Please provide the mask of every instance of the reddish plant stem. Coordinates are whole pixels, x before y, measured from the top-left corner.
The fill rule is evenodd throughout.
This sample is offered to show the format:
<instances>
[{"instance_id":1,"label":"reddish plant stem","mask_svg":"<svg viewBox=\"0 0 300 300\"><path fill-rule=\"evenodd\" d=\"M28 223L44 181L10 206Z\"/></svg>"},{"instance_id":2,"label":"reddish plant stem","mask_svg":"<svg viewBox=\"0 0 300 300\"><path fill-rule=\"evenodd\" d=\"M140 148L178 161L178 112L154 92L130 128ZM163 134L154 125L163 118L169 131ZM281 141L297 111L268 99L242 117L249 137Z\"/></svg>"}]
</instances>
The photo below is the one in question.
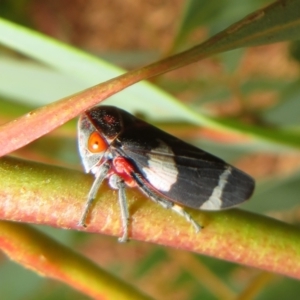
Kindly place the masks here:
<instances>
[{"instance_id":1,"label":"reddish plant stem","mask_svg":"<svg viewBox=\"0 0 300 300\"><path fill-rule=\"evenodd\" d=\"M189 210L195 220L203 225L204 229L199 234L195 233L193 228L182 218L176 215L171 211L166 210L146 199L140 192L128 188L127 194L129 201L131 218L130 223L130 238L183 249L254 267L300 279L300 231L295 227L267 217L235 209L217 213L210 213L193 210ZM2 179L0 185L0 218L3 219L49 225L57 227L73 229L82 229L77 226L92 181L91 177L75 171L8 158L1 158L0 163L0 175ZM88 218L86 231L118 236L122 233L117 195L104 184L99 193L98 198Z\"/></svg>"}]
</instances>

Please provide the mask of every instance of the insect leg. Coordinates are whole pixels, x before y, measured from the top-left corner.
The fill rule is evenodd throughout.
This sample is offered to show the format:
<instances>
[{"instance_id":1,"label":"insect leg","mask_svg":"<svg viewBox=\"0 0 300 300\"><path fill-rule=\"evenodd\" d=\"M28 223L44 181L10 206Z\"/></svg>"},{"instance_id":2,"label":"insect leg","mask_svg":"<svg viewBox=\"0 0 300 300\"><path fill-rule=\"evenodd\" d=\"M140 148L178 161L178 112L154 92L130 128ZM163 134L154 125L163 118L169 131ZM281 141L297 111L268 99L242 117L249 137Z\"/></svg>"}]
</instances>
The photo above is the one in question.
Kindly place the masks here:
<instances>
[{"instance_id":1,"label":"insect leg","mask_svg":"<svg viewBox=\"0 0 300 300\"><path fill-rule=\"evenodd\" d=\"M128 226L129 214L126 196L125 191L125 184L123 180L119 178L119 179L116 184L117 184L118 190L118 198L121 212L121 216L122 226L123 232L122 237L118 238L119 243L120 242L124 242L128 241Z\"/></svg>"},{"instance_id":2,"label":"insect leg","mask_svg":"<svg viewBox=\"0 0 300 300\"><path fill-rule=\"evenodd\" d=\"M178 214L184 217L188 222L192 224L195 229L196 233L198 233L202 228L191 216L191 215L186 212L183 208L175 204L174 203L171 209Z\"/></svg>"},{"instance_id":3,"label":"insect leg","mask_svg":"<svg viewBox=\"0 0 300 300\"><path fill-rule=\"evenodd\" d=\"M202 226L201 226L192 218L190 214L186 212L183 208L177 205L170 201L163 199L154 193L153 194L150 190L150 193L148 193L149 198L159 204L165 208L173 210L175 212L186 219L186 221L190 223L195 229L196 233L197 233L201 230Z\"/></svg>"},{"instance_id":4,"label":"insect leg","mask_svg":"<svg viewBox=\"0 0 300 300\"><path fill-rule=\"evenodd\" d=\"M107 175L110 167L110 163L106 162L99 167L98 171L95 175L95 179L88 195L87 201L86 201L84 209L78 224L79 226L86 227L86 226L85 222L90 208L94 199L95 199L100 186Z\"/></svg>"},{"instance_id":5,"label":"insect leg","mask_svg":"<svg viewBox=\"0 0 300 300\"><path fill-rule=\"evenodd\" d=\"M159 204L163 207L167 209L171 209L178 214L186 219L195 229L196 233L197 233L201 230L202 226L197 223L190 215L190 214L186 212L183 208L177 205L170 201L163 198L151 190L143 181L137 173L133 173L132 176L136 181L138 185L139 188L153 201Z\"/></svg>"}]
</instances>

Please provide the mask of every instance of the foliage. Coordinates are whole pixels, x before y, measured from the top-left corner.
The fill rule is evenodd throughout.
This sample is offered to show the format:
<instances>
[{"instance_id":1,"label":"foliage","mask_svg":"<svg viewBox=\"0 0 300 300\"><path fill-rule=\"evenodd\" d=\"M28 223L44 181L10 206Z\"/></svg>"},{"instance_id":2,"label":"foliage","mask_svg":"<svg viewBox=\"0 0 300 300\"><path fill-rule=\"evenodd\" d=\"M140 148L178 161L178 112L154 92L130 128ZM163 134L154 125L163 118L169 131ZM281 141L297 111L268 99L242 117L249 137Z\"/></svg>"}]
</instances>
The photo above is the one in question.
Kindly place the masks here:
<instances>
[{"instance_id":1,"label":"foliage","mask_svg":"<svg viewBox=\"0 0 300 300\"><path fill-rule=\"evenodd\" d=\"M255 213L267 213L290 222L297 223L297 206L299 191L299 176L297 167L299 143L299 74L296 63L285 62L286 71L278 69L276 76L271 72L272 61L266 60L273 50L281 49L282 59L285 46L258 48L265 59L261 65L263 71L248 72L252 62L246 63L252 48L244 51L238 48L299 39L300 0L289 0L272 4L213 36L205 42L176 55L119 76L123 70L82 51L6 20L0 18L0 41L2 45L0 61L0 121L0 151L2 155L30 144L14 153L27 161L9 158L0 159L1 189L0 219L50 225L56 227L77 229L77 222L92 178L77 171L80 167L76 147L75 121L71 119L87 108L113 95L108 102L139 114L163 128L192 141L207 150L232 161L246 161L250 172L258 177L258 186L254 198L243 207ZM214 214L192 211L193 215L207 225L203 233L196 236L185 223L171 213L147 202L138 192L128 190L132 220L132 238L184 249L179 251L133 241L126 245L118 245L115 239L69 231L38 227L60 241L64 246L32 228L24 225L1 221L0 245L5 253L23 265L47 276L61 280L89 296L98 299L104 294L111 299L122 299L118 292L126 299L148 299L140 290L159 299L249 299L259 293L256 299L279 299L286 289L291 297L299 293L299 286L294 280L280 278L276 273L299 278L299 233L296 225L291 225L244 211L235 210ZM242 18L245 13L259 8L265 1L244 1L243 5L233 0L224 1L222 5L216 1L190 1L186 2L174 39L167 52L171 53L188 47L192 35L200 26L213 34ZM36 276L30 277L13 263L3 260L0 270L1 278L0 288L8 299L23 299L25 294L32 299L84 299L77 292ZM87 231L118 235L120 228L116 195L105 186L95 206ZM189 254L184 250L198 252L237 263L260 268L267 271L245 270L238 265ZM156 85L142 82L116 94L128 86L145 79L188 65L191 69L182 69L163 76L156 80ZM192 91L185 103L166 93L183 94ZM73 252L71 248L76 248L90 257L94 263ZM213 58L198 64L194 62L214 54ZM114 276L126 278L135 289ZM215 75L211 64L223 70ZM292 48L293 57L297 58L296 42ZM270 172L259 172L260 163ZM277 169L271 164L275 162L284 161ZM26 5L24 0L18 5L18 19L20 15L20 5ZM12 277L5 275L14 270L17 275ZM12 18L13 14L6 11L4 16ZM195 73L195 77L189 77L187 70ZM17 121L3 124L22 115ZM38 106L42 108L27 113ZM104 272L98 265L109 271ZM18 289L13 288L18 281Z\"/></svg>"}]
</instances>

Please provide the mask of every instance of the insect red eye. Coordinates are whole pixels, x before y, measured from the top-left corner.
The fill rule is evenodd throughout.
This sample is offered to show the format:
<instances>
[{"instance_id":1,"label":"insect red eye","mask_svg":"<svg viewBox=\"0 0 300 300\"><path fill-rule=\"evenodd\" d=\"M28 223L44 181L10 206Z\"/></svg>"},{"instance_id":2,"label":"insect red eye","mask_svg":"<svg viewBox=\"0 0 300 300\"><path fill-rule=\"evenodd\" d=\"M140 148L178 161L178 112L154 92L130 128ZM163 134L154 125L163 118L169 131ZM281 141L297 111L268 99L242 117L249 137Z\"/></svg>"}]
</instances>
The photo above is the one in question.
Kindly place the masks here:
<instances>
[{"instance_id":1,"label":"insect red eye","mask_svg":"<svg viewBox=\"0 0 300 300\"><path fill-rule=\"evenodd\" d=\"M93 153L97 153L105 151L107 149L107 145L105 141L100 135L99 133L95 131L90 136L88 142L88 150Z\"/></svg>"}]
</instances>

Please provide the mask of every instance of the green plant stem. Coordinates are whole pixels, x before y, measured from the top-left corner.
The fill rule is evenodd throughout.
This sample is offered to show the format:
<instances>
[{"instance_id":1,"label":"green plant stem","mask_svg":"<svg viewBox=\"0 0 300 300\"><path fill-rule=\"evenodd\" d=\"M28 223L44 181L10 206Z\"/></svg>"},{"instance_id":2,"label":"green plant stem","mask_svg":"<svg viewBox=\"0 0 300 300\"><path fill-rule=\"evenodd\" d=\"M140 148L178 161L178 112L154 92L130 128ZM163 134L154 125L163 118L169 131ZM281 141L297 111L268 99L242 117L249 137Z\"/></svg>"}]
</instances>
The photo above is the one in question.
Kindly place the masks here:
<instances>
[{"instance_id":1,"label":"green plant stem","mask_svg":"<svg viewBox=\"0 0 300 300\"><path fill-rule=\"evenodd\" d=\"M127 193L131 216L129 232L130 238L183 249L250 266L300 279L300 231L295 227L267 217L236 209L217 213L189 210L195 220L203 225L204 229L197 235L194 230L185 220L171 211L163 209L143 196L140 192L133 189L128 189ZM77 224L83 209L87 194L93 180L91 176L85 175L77 171L9 158L1 158L0 163L0 174L1 178L0 189L0 219L28 222L78 230ZM116 192L109 189L105 183L100 189L98 197L88 218L86 231L120 236L122 231L121 227L120 216Z\"/></svg>"},{"instance_id":2,"label":"green plant stem","mask_svg":"<svg viewBox=\"0 0 300 300\"><path fill-rule=\"evenodd\" d=\"M124 300L130 299L141 300L150 300L151 298L143 294L128 284L103 270L91 261L61 244L48 237L44 234L24 224L4 221L0 221L0 247L10 258L40 274L62 281L94 299L109 299L113 300L117 299Z\"/></svg>"}]
</instances>

